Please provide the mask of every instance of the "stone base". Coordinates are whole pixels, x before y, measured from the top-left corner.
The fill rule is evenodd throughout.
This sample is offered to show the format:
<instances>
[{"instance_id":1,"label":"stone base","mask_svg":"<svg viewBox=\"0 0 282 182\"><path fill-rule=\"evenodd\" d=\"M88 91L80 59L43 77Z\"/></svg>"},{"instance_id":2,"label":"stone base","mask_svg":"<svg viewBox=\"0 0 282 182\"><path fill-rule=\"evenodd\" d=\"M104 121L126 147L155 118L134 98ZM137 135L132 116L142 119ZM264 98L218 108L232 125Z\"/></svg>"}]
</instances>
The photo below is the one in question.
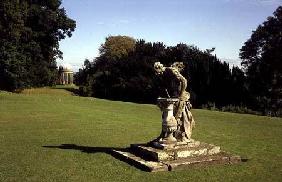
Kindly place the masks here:
<instances>
[{"instance_id":1,"label":"stone base","mask_svg":"<svg viewBox=\"0 0 282 182\"><path fill-rule=\"evenodd\" d=\"M132 144L128 151L123 151L113 150L113 154L127 162L143 170L151 172L162 171L169 171L186 168L189 166L194 165L220 164L229 164L241 162L242 160L240 156L235 156L225 152L220 151L220 147L213 145L200 142L192 142L194 143L181 144L177 145L173 148L169 148L161 149L157 148L153 145L145 144Z\"/></svg>"}]
</instances>

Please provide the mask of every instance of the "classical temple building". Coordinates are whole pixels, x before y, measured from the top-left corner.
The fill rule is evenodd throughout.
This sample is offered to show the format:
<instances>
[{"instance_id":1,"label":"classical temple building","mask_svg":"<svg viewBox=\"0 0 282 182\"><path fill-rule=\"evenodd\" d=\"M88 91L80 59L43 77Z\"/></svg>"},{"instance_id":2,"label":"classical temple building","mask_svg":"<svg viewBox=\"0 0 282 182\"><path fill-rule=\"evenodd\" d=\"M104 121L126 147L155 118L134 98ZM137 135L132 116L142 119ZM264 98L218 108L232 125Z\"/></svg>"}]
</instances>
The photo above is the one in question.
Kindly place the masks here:
<instances>
[{"instance_id":1,"label":"classical temple building","mask_svg":"<svg viewBox=\"0 0 282 182\"><path fill-rule=\"evenodd\" d=\"M69 64L64 64L60 66L59 67L59 71L58 71L59 73L58 84L64 85L73 84L73 73L72 66Z\"/></svg>"}]
</instances>

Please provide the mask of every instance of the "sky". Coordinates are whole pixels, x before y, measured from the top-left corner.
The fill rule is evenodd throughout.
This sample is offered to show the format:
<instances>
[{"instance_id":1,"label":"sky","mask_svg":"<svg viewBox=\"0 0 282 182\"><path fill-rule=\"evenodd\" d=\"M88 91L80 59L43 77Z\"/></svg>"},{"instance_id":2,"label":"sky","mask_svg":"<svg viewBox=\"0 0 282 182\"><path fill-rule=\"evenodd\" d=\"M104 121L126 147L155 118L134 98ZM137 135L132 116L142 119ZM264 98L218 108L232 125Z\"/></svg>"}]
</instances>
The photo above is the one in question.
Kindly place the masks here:
<instances>
[{"instance_id":1,"label":"sky","mask_svg":"<svg viewBox=\"0 0 282 182\"><path fill-rule=\"evenodd\" d=\"M265 21L268 16L272 16L277 7L282 5L282 0L63 0L62 5L65 9L68 16L76 21L77 27L71 38L67 38L60 42L60 48L63 53L63 60L57 60L58 64L68 63L72 65L75 71L82 67L85 58L92 59L99 55L99 46L105 42L105 38L110 35L123 35L130 36L136 39L143 39L149 42L162 42L168 46L174 46L179 43L183 43L196 46L202 50L208 49L215 47L215 53L217 57L230 63L230 65L240 65L239 52L244 43L251 35L258 25Z\"/></svg>"}]
</instances>

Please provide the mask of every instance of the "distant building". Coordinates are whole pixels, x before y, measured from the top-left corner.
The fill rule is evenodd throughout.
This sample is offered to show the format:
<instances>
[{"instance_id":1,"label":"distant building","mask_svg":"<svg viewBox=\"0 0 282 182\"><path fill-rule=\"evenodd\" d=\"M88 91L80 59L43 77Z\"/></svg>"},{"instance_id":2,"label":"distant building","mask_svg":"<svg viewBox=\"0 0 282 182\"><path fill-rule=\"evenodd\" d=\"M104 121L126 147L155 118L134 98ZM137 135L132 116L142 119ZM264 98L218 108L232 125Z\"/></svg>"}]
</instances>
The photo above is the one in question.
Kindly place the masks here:
<instances>
[{"instance_id":1,"label":"distant building","mask_svg":"<svg viewBox=\"0 0 282 182\"><path fill-rule=\"evenodd\" d=\"M73 84L73 73L72 66L69 64L64 64L60 66L59 67L58 73L59 72L58 84L64 85Z\"/></svg>"}]
</instances>

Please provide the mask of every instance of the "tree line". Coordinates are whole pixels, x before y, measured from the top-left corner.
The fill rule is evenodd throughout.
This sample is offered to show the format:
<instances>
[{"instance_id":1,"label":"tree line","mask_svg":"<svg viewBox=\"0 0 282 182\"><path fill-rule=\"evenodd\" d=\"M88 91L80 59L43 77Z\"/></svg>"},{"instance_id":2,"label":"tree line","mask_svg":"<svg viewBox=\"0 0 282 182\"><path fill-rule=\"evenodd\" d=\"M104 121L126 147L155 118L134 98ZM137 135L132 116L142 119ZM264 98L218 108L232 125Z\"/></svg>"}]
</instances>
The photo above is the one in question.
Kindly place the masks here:
<instances>
[{"instance_id":1,"label":"tree line","mask_svg":"<svg viewBox=\"0 0 282 182\"><path fill-rule=\"evenodd\" d=\"M144 40L136 40L133 38L125 36L109 36L100 49L100 56L93 60L85 60L84 64L84 68L79 70L75 77L76 83L81 86L81 93L85 95L116 100L130 101L144 103L154 103L161 92L160 80L156 75L153 66L155 62L160 62L165 65L169 66L176 61L184 63L185 67L182 74L188 79L189 91L191 92L192 102L196 108L208 103L214 103L218 108L229 104L238 105L246 104L248 101L248 92L244 83L246 79L242 70L237 67L230 69L228 63L222 62L212 53L214 49L208 49L203 51L196 47L191 45L187 45L182 43L175 46L167 46L160 42L147 42Z\"/></svg>"}]
</instances>

